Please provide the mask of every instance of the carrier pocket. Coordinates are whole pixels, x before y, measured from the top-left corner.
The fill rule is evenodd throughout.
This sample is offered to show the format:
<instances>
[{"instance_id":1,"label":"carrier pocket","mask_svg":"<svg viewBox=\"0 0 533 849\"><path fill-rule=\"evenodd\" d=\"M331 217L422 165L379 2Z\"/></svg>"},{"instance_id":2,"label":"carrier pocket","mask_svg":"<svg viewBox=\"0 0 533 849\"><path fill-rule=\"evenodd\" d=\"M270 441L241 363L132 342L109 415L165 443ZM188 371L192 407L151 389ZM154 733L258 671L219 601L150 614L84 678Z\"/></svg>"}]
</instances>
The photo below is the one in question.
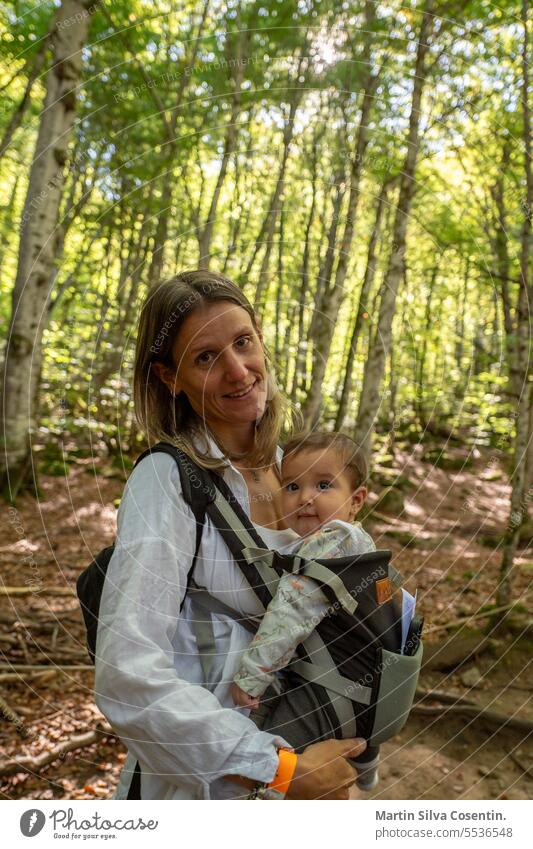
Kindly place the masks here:
<instances>
[{"instance_id":1,"label":"carrier pocket","mask_svg":"<svg viewBox=\"0 0 533 849\"><path fill-rule=\"evenodd\" d=\"M423 649L421 642L415 654L410 656L398 654L381 648L381 670L372 735L369 741L369 745L376 746L396 735L405 726L413 701L420 671Z\"/></svg>"}]
</instances>

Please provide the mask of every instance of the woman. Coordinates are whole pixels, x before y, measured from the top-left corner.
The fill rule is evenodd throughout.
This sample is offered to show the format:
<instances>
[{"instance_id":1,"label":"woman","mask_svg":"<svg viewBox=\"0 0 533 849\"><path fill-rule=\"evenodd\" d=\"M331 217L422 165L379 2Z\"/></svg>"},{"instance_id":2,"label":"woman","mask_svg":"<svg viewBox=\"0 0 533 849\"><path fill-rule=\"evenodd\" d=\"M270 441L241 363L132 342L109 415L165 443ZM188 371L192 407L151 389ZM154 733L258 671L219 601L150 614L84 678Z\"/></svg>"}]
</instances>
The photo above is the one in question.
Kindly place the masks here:
<instances>
[{"instance_id":1,"label":"woman","mask_svg":"<svg viewBox=\"0 0 533 849\"><path fill-rule=\"evenodd\" d=\"M213 613L217 654L212 661L209 688L205 684L191 623L193 612L185 588L194 553L196 533L195 517L182 495L178 468L170 456L158 453L143 459L129 478L119 510L117 543L108 571L100 608L96 669L96 703L130 750L116 796L125 799L137 760L141 768L141 797L146 799L237 798L258 782L269 783L277 772L280 748L290 746L283 738L258 730L245 709L234 708L229 689L241 655L251 636L235 619ZM205 468L218 469L269 547L280 546L295 536L282 525L278 468L281 452L278 443L287 404L274 385L267 352L251 305L237 286L220 274L192 270L164 283L151 293L142 309L135 362L134 393L136 415L151 444L161 440L174 443ZM346 798L357 774L345 758L359 754L366 744L358 739L315 743L297 757L295 771L285 798ZM215 597L246 616L262 613L258 603L217 530L206 516L194 576Z\"/></svg>"}]
</instances>

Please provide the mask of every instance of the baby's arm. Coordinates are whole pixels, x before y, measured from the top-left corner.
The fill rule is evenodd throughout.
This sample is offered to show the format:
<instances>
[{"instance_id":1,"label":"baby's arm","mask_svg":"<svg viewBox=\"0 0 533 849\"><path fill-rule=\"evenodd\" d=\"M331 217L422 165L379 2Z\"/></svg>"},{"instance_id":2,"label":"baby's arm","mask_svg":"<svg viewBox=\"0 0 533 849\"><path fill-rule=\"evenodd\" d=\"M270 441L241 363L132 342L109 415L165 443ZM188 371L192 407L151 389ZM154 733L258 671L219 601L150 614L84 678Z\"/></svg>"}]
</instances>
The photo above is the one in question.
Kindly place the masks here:
<instances>
[{"instance_id":1,"label":"baby's arm","mask_svg":"<svg viewBox=\"0 0 533 849\"><path fill-rule=\"evenodd\" d=\"M276 594L270 603L264 615L260 626L248 648L244 653L232 687L232 695L237 704L250 707L257 706L259 698L275 678L275 672L285 667L292 657L297 646L307 638L326 614L330 606L325 595L314 580L305 576L285 573L280 580Z\"/></svg>"},{"instance_id":2,"label":"baby's arm","mask_svg":"<svg viewBox=\"0 0 533 849\"><path fill-rule=\"evenodd\" d=\"M241 659L240 667L231 686L232 697L236 704L245 707L258 707L259 698L275 678L275 672L285 667L293 657L296 647L308 637L327 613L329 605L326 597L315 581L305 576L285 573L280 580L277 592L267 609L257 633ZM306 559L340 557L362 553L376 549L373 540L360 526L334 520L325 528L309 537L299 544L297 553Z\"/></svg>"}]
</instances>

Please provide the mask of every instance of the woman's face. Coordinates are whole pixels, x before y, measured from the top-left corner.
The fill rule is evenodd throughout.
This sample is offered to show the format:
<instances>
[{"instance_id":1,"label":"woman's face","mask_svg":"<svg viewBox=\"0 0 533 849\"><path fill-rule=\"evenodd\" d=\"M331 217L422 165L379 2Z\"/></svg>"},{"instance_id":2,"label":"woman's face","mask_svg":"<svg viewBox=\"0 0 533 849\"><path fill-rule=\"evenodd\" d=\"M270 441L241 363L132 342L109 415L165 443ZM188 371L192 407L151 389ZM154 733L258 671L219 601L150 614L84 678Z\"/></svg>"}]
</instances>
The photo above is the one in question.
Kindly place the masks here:
<instances>
[{"instance_id":1,"label":"woman's face","mask_svg":"<svg viewBox=\"0 0 533 849\"><path fill-rule=\"evenodd\" d=\"M153 368L174 395L184 392L194 410L217 434L230 426L238 427L255 422L264 412L266 404L267 373L261 337L256 330L246 310L233 302L223 301L203 305L184 320L172 349L175 370L156 362Z\"/></svg>"}]
</instances>

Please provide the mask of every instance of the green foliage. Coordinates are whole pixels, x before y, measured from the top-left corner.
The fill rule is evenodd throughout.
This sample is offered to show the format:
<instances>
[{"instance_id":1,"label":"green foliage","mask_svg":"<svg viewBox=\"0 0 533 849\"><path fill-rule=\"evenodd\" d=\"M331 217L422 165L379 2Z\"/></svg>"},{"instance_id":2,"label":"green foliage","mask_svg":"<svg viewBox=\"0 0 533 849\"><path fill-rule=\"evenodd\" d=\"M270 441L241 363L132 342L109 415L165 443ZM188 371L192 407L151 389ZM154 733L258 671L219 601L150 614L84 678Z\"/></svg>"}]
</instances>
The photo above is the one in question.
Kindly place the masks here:
<instances>
[{"instance_id":1,"label":"green foliage","mask_svg":"<svg viewBox=\"0 0 533 849\"><path fill-rule=\"evenodd\" d=\"M163 274L198 265L198 235L205 223L224 156L232 107L238 99L235 143L220 193L211 248L212 268L227 271L253 299L266 246L261 244L248 270L276 184L291 99L301 89L280 206L283 211L283 247L278 260L279 219L268 269L268 301L263 318L266 341L274 349L277 320L280 372L292 375L300 343L297 320L300 299L305 300L304 338L318 294L336 195L341 181L340 224L345 223L362 88L369 68L379 75L369 122L354 242L350 253L346 300L333 331L334 340L324 386L322 422L334 421L378 197L384 182L389 190L376 257L376 279L365 308L366 317L354 368L354 386L345 423L349 431L355 418L369 334L375 331L380 286L392 246L392 221L405 150L420 4L376 4L370 21L365 3L306 0L211 3L202 24L202 4L119 0L92 14L89 42L83 53L83 83L78 92L77 117L61 213L66 240L56 255L56 278L50 281L53 305L45 329L41 393L41 437L54 443L68 433L74 443L69 456L82 458L93 440L108 446L128 445L133 423L130 382L138 308L148 289L161 218L168 214ZM470 441L499 446L511 430L514 399L509 392L508 342L504 328L504 294L516 305L524 186L519 54L518 3L502 8L480 1L443 7L431 41L418 171L408 228L404 284L393 329L393 350L377 425L379 433L415 444L443 426ZM46 73L34 85L22 124L1 160L0 215L2 266L0 325L7 335L18 250L18 229L46 81ZM55 3L0 3L0 134L5 130L21 98L39 46L49 26ZM465 460L443 452L427 457L444 469L462 469ZM503 244L508 256L508 281L498 277L498 251ZM505 229L498 220L498 180L502 187L506 216ZM306 391L296 387L292 400L302 403ZM335 257L340 256L342 225L335 240ZM302 285L303 260L308 262L308 280Z\"/></svg>"}]
</instances>

